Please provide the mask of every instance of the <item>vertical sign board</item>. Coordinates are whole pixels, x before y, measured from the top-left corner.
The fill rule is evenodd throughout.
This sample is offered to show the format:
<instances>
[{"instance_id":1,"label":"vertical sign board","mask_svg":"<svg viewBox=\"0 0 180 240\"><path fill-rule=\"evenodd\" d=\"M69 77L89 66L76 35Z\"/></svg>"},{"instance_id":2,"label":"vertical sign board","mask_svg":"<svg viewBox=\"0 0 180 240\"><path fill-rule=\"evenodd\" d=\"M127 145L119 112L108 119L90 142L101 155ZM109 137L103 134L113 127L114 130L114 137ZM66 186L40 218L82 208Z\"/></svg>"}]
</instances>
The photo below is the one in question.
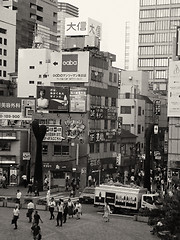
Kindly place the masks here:
<instances>
[{"instance_id":1,"label":"vertical sign board","mask_svg":"<svg viewBox=\"0 0 180 240\"><path fill-rule=\"evenodd\" d=\"M71 87L70 90L70 112L86 112L86 88Z\"/></svg>"},{"instance_id":2,"label":"vertical sign board","mask_svg":"<svg viewBox=\"0 0 180 240\"><path fill-rule=\"evenodd\" d=\"M180 117L180 61L172 61L170 62L169 71L169 76L168 93L168 117Z\"/></svg>"}]
</instances>

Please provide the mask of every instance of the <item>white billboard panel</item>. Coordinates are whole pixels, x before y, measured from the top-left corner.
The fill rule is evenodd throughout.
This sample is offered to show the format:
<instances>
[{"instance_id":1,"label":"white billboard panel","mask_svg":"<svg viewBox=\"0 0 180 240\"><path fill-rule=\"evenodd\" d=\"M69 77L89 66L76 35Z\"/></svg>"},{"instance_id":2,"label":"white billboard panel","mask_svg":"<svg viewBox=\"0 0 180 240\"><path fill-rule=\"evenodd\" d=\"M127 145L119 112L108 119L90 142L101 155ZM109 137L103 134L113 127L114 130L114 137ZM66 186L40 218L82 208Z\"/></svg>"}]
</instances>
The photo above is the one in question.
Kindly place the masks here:
<instances>
[{"instance_id":1,"label":"white billboard panel","mask_svg":"<svg viewBox=\"0 0 180 240\"><path fill-rule=\"evenodd\" d=\"M97 21L90 18L85 19L77 18L66 18L65 21L65 36L94 36L98 38L99 39L101 39L102 25L101 23Z\"/></svg>"},{"instance_id":2,"label":"white billboard panel","mask_svg":"<svg viewBox=\"0 0 180 240\"><path fill-rule=\"evenodd\" d=\"M180 61L172 61L170 62L169 71L169 75L168 92L168 117L180 117Z\"/></svg>"},{"instance_id":3,"label":"white billboard panel","mask_svg":"<svg viewBox=\"0 0 180 240\"><path fill-rule=\"evenodd\" d=\"M89 72L89 52L52 52L51 55L51 62L49 71L51 80L51 82L67 82L65 83L71 82L69 83L76 82L88 82Z\"/></svg>"}]
</instances>

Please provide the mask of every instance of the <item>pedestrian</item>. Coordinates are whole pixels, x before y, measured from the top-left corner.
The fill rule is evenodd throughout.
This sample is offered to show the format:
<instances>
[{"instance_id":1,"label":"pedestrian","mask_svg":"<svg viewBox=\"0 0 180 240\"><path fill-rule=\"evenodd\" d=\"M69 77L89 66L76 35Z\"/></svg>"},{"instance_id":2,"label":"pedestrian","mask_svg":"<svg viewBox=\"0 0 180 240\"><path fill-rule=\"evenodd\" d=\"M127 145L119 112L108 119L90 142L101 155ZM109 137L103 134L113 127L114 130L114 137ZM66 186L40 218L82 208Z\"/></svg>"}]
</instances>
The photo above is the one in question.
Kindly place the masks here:
<instances>
[{"instance_id":1,"label":"pedestrian","mask_svg":"<svg viewBox=\"0 0 180 240\"><path fill-rule=\"evenodd\" d=\"M29 218L29 222L32 222L32 214L34 210L34 204L32 200L30 200L30 201L27 205L28 212L27 213L27 217Z\"/></svg>"},{"instance_id":2,"label":"pedestrian","mask_svg":"<svg viewBox=\"0 0 180 240\"><path fill-rule=\"evenodd\" d=\"M53 197L52 197L49 202L49 208L50 216L50 220L55 218L54 213L54 209L56 205L56 203Z\"/></svg>"},{"instance_id":3,"label":"pedestrian","mask_svg":"<svg viewBox=\"0 0 180 240\"><path fill-rule=\"evenodd\" d=\"M64 221L62 222L66 223L67 219L68 209L67 201L64 205L64 210L63 217Z\"/></svg>"},{"instance_id":4,"label":"pedestrian","mask_svg":"<svg viewBox=\"0 0 180 240\"><path fill-rule=\"evenodd\" d=\"M72 198L69 198L67 203L68 211L69 219L71 215L73 219L74 209L74 204L71 199Z\"/></svg>"},{"instance_id":5,"label":"pedestrian","mask_svg":"<svg viewBox=\"0 0 180 240\"><path fill-rule=\"evenodd\" d=\"M36 222L38 226L39 225L39 221L41 221L42 224L43 222L39 214L38 215L38 211L36 210L34 215L33 226Z\"/></svg>"},{"instance_id":6,"label":"pedestrian","mask_svg":"<svg viewBox=\"0 0 180 240\"><path fill-rule=\"evenodd\" d=\"M33 189L33 183L31 178L28 185L28 190L27 194L29 195L30 193L30 197L33 191L32 187Z\"/></svg>"},{"instance_id":7,"label":"pedestrian","mask_svg":"<svg viewBox=\"0 0 180 240\"><path fill-rule=\"evenodd\" d=\"M64 207L63 200L62 202L61 198L57 206L57 212L58 210L57 217L57 225L55 226L59 226L59 222L59 220L61 224L60 225L61 227L62 225L63 219Z\"/></svg>"},{"instance_id":8,"label":"pedestrian","mask_svg":"<svg viewBox=\"0 0 180 240\"><path fill-rule=\"evenodd\" d=\"M31 227L33 234L33 239L36 240L40 240L42 237L41 233L41 229L39 225L36 223Z\"/></svg>"},{"instance_id":9,"label":"pedestrian","mask_svg":"<svg viewBox=\"0 0 180 240\"><path fill-rule=\"evenodd\" d=\"M65 188L67 192L69 189L69 179L67 175L65 182Z\"/></svg>"},{"instance_id":10,"label":"pedestrian","mask_svg":"<svg viewBox=\"0 0 180 240\"><path fill-rule=\"evenodd\" d=\"M76 182L76 188L78 191L80 183L80 179L81 178L77 177Z\"/></svg>"},{"instance_id":11,"label":"pedestrian","mask_svg":"<svg viewBox=\"0 0 180 240\"><path fill-rule=\"evenodd\" d=\"M27 177L24 173L24 175L22 175L22 179L24 187L26 188L27 186Z\"/></svg>"},{"instance_id":12,"label":"pedestrian","mask_svg":"<svg viewBox=\"0 0 180 240\"><path fill-rule=\"evenodd\" d=\"M39 192L38 183L37 180L34 185L34 192L35 196L39 196Z\"/></svg>"},{"instance_id":13,"label":"pedestrian","mask_svg":"<svg viewBox=\"0 0 180 240\"><path fill-rule=\"evenodd\" d=\"M78 200L75 207L76 218L77 220L80 219L80 215L82 215L82 206L80 202L78 201L80 200Z\"/></svg>"},{"instance_id":14,"label":"pedestrian","mask_svg":"<svg viewBox=\"0 0 180 240\"><path fill-rule=\"evenodd\" d=\"M71 197L73 194L73 197L75 197L76 191L76 184L75 179L72 179L71 186L72 190Z\"/></svg>"},{"instance_id":15,"label":"pedestrian","mask_svg":"<svg viewBox=\"0 0 180 240\"><path fill-rule=\"evenodd\" d=\"M109 223L110 219L109 216L111 212L109 204L106 202L105 203L104 208L104 212L103 217L107 223L108 221Z\"/></svg>"},{"instance_id":16,"label":"pedestrian","mask_svg":"<svg viewBox=\"0 0 180 240\"><path fill-rule=\"evenodd\" d=\"M19 208L20 206L20 201L22 194L20 190L18 188L16 195L16 203L19 204Z\"/></svg>"},{"instance_id":17,"label":"pedestrian","mask_svg":"<svg viewBox=\"0 0 180 240\"><path fill-rule=\"evenodd\" d=\"M3 188L7 188L7 179L5 173L2 177L2 186Z\"/></svg>"},{"instance_id":18,"label":"pedestrian","mask_svg":"<svg viewBox=\"0 0 180 240\"><path fill-rule=\"evenodd\" d=\"M50 196L50 190L48 186L47 191L46 198L47 206L49 206Z\"/></svg>"},{"instance_id":19,"label":"pedestrian","mask_svg":"<svg viewBox=\"0 0 180 240\"><path fill-rule=\"evenodd\" d=\"M13 210L13 215L12 224L16 225L15 226L14 229L17 229L17 221L19 217L20 212L17 204L16 204L14 209Z\"/></svg>"}]
</instances>

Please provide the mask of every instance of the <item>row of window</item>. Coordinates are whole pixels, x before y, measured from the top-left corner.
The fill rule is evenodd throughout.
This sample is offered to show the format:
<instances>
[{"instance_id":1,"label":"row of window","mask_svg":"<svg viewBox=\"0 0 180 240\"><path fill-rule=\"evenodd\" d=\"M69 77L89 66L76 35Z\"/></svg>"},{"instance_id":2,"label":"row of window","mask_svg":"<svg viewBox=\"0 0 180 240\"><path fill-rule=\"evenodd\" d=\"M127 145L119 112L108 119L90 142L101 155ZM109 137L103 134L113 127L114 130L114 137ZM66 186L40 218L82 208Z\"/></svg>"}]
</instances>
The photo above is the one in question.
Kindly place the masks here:
<instances>
[{"instance_id":1,"label":"row of window","mask_svg":"<svg viewBox=\"0 0 180 240\"><path fill-rule=\"evenodd\" d=\"M116 107L116 98L111 98L111 99L107 97L105 97L104 103L102 100L102 96L92 95L90 97L90 101L91 105L99 106L103 106L103 105L107 107L111 106L112 107ZM108 101L111 100L111 103Z\"/></svg>"},{"instance_id":2,"label":"row of window","mask_svg":"<svg viewBox=\"0 0 180 240\"><path fill-rule=\"evenodd\" d=\"M168 67L168 58L159 58L155 59L151 58L147 59L143 59L139 58L138 61L138 67L155 67L153 66L160 67Z\"/></svg>"},{"instance_id":3,"label":"row of window","mask_svg":"<svg viewBox=\"0 0 180 240\"><path fill-rule=\"evenodd\" d=\"M7 44L7 39L5 37L4 40L1 36L0 38L0 44L8 45Z\"/></svg>"},{"instance_id":4,"label":"row of window","mask_svg":"<svg viewBox=\"0 0 180 240\"><path fill-rule=\"evenodd\" d=\"M108 150L108 144L105 142L101 144L105 145L103 147L103 151L106 152L110 151L111 152L115 152L116 150L116 143L112 142L111 144L110 142L110 147ZM90 152L91 153L99 153L100 151L100 143L91 143L89 144Z\"/></svg>"},{"instance_id":5,"label":"row of window","mask_svg":"<svg viewBox=\"0 0 180 240\"><path fill-rule=\"evenodd\" d=\"M0 77L6 77L7 76L7 72L5 71L0 70Z\"/></svg>"},{"instance_id":6,"label":"row of window","mask_svg":"<svg viewBox=\"0 0 180 240\"><path fill-rule=\"evenodd\" d=\"M110 120L110 126L108 126L109 122L109 121L105 119L104 121L103 119L104 123L102 127L102 121L96 120L90 120L90 128L91 130L96 129L100 130L102 129L106 130L111 129L116 129L116 121L114 120Z\"/></svg>"},{"instance_id":7,"label":"row of window","mask_svg":"<svg viewBox=\"0 0 180 240\"><path fill-rule=\"evenodd\" d=\"M5 60L0 59L0 66L2 66L6 67L7 65L7 61Z\"/></svg>"},{"instance_id":8,"label":"row of window","mask_svg":"<svg viewBox=\"0 0 180 240\"><path fill-rule=\"evenodd\" d=\"M167 8L163 9L159 9L155 10L157 9L140 10L140 19L151 18L162 18L171 16L172 17L178 17L180 14L180 8L175 8L169 9L171 8Z\"/></svg>"},{"instance_id":9,"label":"row of window","mask_svg":"<svg viewBox=\"0 0 180 240\"><path fill-rule=\"evenodd\" d=\"M164 33L148 34L143 34L139 35L139 41L140 45L142 43L168 43L169 46L170 41L171 43L176 34L175 32L170 32L172 33Z\"/></svg>"},{"instance_id":10,"label":"row of window","mask_svg":"<svg viewBox=\"0 0 180 240\"><path fill-rule=\"evenodd\" d=\"M139 47L138 50L138 54L142 56L143 55L153 55L155 54L158 55L156 54L161 55L168 55L172 53L172 45L162 45L160 46L151 46Z\"/></svg>"},{"instance_id":11,"label":"row of window","mask_svg":"<svg viewBox=\"0 0 180 240\"><path fill-rule=\"evenodd\" d=\"M123 114L131 114L131 109L135 107L133 106L121 106L120 113ZM138 108L138 116L144 115L144 109L143 111L140 105Z\"/></svg>"},{"instance_id":12,"label":"row of window","mask_svg":"<svg viewBox=\"0 0 180 240\"><path fill-rule=\"evenodd\" d=\"M7 55L7 50L5 49L0 48L0 55L8 56Z\"/></svg>"},{"instance_id":13,"label":"row of window","mask_svg":"<svg viewBox=\"0 0 180 240\"><path fill-rule=\"evenodd\" d=\"M162 70L148 71L149 75L149 79L153 80L154 79L167 79L168 77L168 69L164 70Z\"/></svg>"}]
</instances>

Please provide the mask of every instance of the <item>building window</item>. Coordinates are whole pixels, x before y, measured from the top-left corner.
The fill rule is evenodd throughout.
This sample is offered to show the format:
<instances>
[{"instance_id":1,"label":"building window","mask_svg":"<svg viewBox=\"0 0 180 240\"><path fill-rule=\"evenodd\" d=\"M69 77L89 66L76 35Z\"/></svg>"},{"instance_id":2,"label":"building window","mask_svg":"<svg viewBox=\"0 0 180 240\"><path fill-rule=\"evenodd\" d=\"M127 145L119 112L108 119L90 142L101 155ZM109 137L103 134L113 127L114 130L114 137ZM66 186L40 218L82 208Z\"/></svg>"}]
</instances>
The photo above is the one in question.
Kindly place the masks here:
<instances>
[{"instance_id":1,"label":"building window","mask_svg":"<svg viewBox=\"0 0 180 240\"><path fill-rule=\"evenodd\" d=\"M34 81L29 81L29 84L34 84Z\"/></svg>"},{"instance_id":2,"label":"building window","mask_svg":"<svg viewBox=\"0 0 180 240\"><path fill-rule=\"evenodd\" d=\"M115 143L111 142L110 145L110 151L113 152L115 151Z\"/></svg>"},{"instance_id":3,"label":"building window","mask_svg":"<svg viewBox=\"0 0 180 240\"><path fill-rule=\"evenodd\" d=\"M7 30L3 28L0 28L0 33L5 34L6 34Z\"/></svg>"},{"instance_id":4,"label":"building window","mask_svg":"<svg viewBox=\"0 0 180 240\"><path fill-rule=\"evenodd\" d=\"M54 145L54 155L61 155L61 151L62 151L61 145Z\"/></svg>"},{"instance_id":5,"label":"building window","mask_svg":"<svg viewBox=\"0 0 180 240\"><path fill-rule=\"evenodd\" d=\"M141 107L139 105L138 110L138 116L141 116Z\"/></svg>"},{"instance_id":6,"label":"building window","mask_svg":"<svg viewBox=\"0 0 180 240\"><path fill-rule=\"evenodd\" d=\"M42 61L39 61L40 66L42 63Z\"/></svg>"},{"instance_id":7,"label":"building window","mask_svg":"<svg viewBox=\"0 0 180 240\"><path fill-rule=\"evenodd\" d=\"M11 150L11 146L10 142L5 141L1 140L0 143L0 151L10 151Z\"/></svg>"},{"instance_id":8,"label":"building window","mask_svg":"<svg viewBox=\"0 0 180 240\"><path fill-rule=\"evenodd\" d=\"M0 66L2 66L2 59L0 59Z\"/></svg>"},{"instance_id":9,"label":"building window","mask_svg":"<svg viewBox=\"0 0 180 240\"><path fill-rule=\"evenodd\" d=\"M69 155L69 146L67 145L65 146L64 144L62 147L62 156L66 156Z\"/></svg>"},{"instance_id":10,"label":"building window","mask_svg":"<svg viewBox=\"0 0 180 240\"><path fill-rule=\"evenodd\" d=\"M0 48L0 55L2 55L2 48Z\"/></svg>"},{"instance_id":11,"label":"building window","mask_svg":"<svg viewBox=\"0 0 180 240\"><path fill-rule=\"evenodd\" d=\"M117 81L117 75L118 74L114 73L114 83L118 82Z\"/></svg>"},{"instance_id":12,"label":"building window","mask_svg":"<svg viewBox=\"0 0 180 240\"><path fill-rule=\"evenodd\" d=\"M7 45L7 39L5 37L4 41L4 45Z\"/></svg>"},{"instance_id":13,"label":"building window","mask_svg":"<svg viewBox=\"0 0 180 240\"><path fill-rule=\"evenodd\" d=\"M3 60L3 66L7 67L5 66L7 66L7 61L5 60Z\"/></svg>"},{"instance_id":14,"label":"building window","mask_svg":"<svg viewBox=\"0 0 180 240\"><path fill-rule=\"evenodd\" d=\"M29 69L35 69L35 66L29 66Z\"/></svg>"},{"instance_id":15,"label":"building window","mask_svg":"<svg viewBox=\"0 0 180 240\"><path fill-rule=\"evenodd\" d=\"M104 142L104 152L107 152L107 144L108 143Z\"/></svg>"},{"instance_id":16,"label":"building window","mask_svg":"<svg viewBox=\"0 0 180 240\"><path fill-rule=\"evenodd\" d=\"M100 143L96 143L96 153L99 153L100 151Z\"/></svg>"},{"instance_id":17,"label":"building window","mask_svg":"<svg viewBox=\"0 0 180 240\"><path fill-rule=\"evenodd\" d=\"M138 125L138 134L141 134L141 125Z\"/></svg>"},{"instance_id":18,"label":"building window","mask_svg":"<svg viewBox=\"0 0 180 240\"><path fill-rule=\"evenodd\" d=\"M108 97L105 97L105 106L108 107Z\"/></svg>"},{"instance_id":19,"label":"building window","mask_svg":"<svg viewBox=\"0 0 180 240\"><path fill-rule=\"evenodd\" d=\"M130 131L131 129L131 125L129 124L123 124L122 126L122 130L123 129Z\"/></svg>"},{"instance_id":20,"label":"building window","mask_svg":"<svg viewBox=\"0 0 180 240\"><path fill-rule=\"evenodd\" d=\"M111 120L111 129L116 129L116 121L115 120Z\"/></svg>"},{"instance_id":21,"label":"building window","mask_svg":"<svg viewBox=\"0 0 180 240\"><path fill-rule=\"evenodd\" d=\"M112 82L112 72L109 72L109 82Z\"/></svg>"},{"instance_id":22,"label":"building window","mask_svg":"<svg viewBox=\"0 0 180 240\"><path fill-rule=\"evenodd\" d=\"M0 37L0 44L2 44L2 37Z\"/></svg>"},{"instance_id":23,"label":"building window","mask_svg":"<svg viewBox=\"0 0 180 240\"><path fill-rule=\"evenodd\" d=\"M90 149L90 153L94 153L94 144L92 143L90 144L89 145Z\"/></svg>"},{"instance_id":24,"label":"building window","mask_svg":"<svg viewBox=\"0 0 180 240\"><path fill-rule=\"evenodd\" d=\"M111 105L112 107L116 107L116 98L112 98L111 101Z\"/></svg>"},{"instance_id":25,"label":"building window","mask_svg":"<svg viewBox=\"0 0 180 240\"><path fill-rule=\"evenodd\" d=\"M39 75L39 78L42 78L42 75Z\"/></svg>"},{"instance_id":26,"label":"building window","mask_svg":"<svg viewBox=\"0 0 180 240\"><path fill-rule=\"evenodd\" d=\"M0 70L0 76L2 76L2 70Z\"/></svg>"},{"instance_id":27,"label":"building window","mask_svg":"<svg viewBox=\"0 0 180 240\"><path fill-rule=\"evenodd\" d=\"M3 77L6 77L7 76L6 71L3 71Z\"/></svg>"},{"instance_id":28,"label":"building window","mask_svg":"<svg viewBox=\"0 0 180 240\"><path fill-rule=\"evenodd\" d=\"M128 92L125 93L125 98L128 99L130 99L130 93Z\"/></svg>"},{"instance_id":29,"label":"building window","mask_svg":"<svg viewBox=\"0 0 180 240\"><path fill-rule=\"evenodd\" d=\"M42 148L42 153L43 155L47 155L48 153L48 145L43 145Z\"/></svg>"},{"instance_id":30,"label":"building window","mask_svg":"<svg viewBox=\"0 0 180 240\"><path fill-rule=\"evenodd\" d=\"M38 80L37 85L42 85L42 83L43 82L39 81Z\"/></svg>"},{"instance_id":31,"label":"building window","mask_svg":"<svg viewBox=\"0 0 180 240\"><path fill-rule=\"evenodd\" d=\"M121 114L131 114L131 106L121 106Z\"/></svg>"},{"instance_id":32,"label":"building window","mask_svg":"<svg viewBox=\"0 0 180 240\"><path fill-rule=\"evenodd\" d=\"M4 49L4 56L7 56L7 51L8 50Z\"/></svg>"},{"instance_id":33,"label":"building window","mask_svg":"<svg viewBox=\"0 0 180 240\"><path fill-rule=\"evenodd\" d=\"M108 120L104 120L104 129L108 129Z\"/></svg>"},{"instance_id":34,"label":"building window","mask_svg":"<svg viewBox=\"0 0 180 240\"><path fill-rule=\"evenodd\" d=\"M37 6L37 11L43 12L43 7L39 6Z\"/></svg>"},{"instance_id":35,"label":"building window","mask_svg":"<svg viewBox=\"0 0 180 240\"><path fill-rule=\"evenodd\" d=\"M37 21L43 22L43 17L37 15L36 18L37 16Z\"/></svg>"}]
</instances>

